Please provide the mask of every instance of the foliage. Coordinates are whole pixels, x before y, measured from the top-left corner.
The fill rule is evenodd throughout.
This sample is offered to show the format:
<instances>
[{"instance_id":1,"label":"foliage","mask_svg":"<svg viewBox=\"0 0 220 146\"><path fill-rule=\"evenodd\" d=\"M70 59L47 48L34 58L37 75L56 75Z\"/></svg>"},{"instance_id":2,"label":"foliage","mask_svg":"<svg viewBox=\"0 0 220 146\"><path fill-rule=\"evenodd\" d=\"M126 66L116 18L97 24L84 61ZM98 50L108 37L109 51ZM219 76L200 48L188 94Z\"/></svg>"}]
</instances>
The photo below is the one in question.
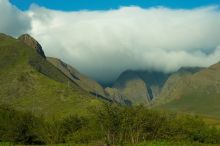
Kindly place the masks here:
<instances>
[{"instance_id":1,"label":"foliage","mask_svg":"<svg viewBox=\"0 0 220 146\"><path fill-rule=\"evenodd\" d=\"M120 107L116 105L106 104L105 103L104 107L99 110L97 116L97 120L104 134L105 139L107 144L118 144L131 143L133 144L148 140L157 140L180 141L192 141L202 143L220 143L220 132L218 129L208 126L210 125L205 124L203 120L198 117L191 116L187 115L180 115L162 112L160 111L155 111L147 109L141 106L137 107Z\"/></svg>"},{"instance_id":2,"label":"foliage","mask_svg":"<svg viewBox=\"0 0 220 146\"><path fill-rule=\"evenodd\" d=\"M125 107L114 104L106 104L97 108L92 110L94 115L84 117L86 116L71 115L61 119L47 120L41 116L35 116L29 112L19 112L14 110L10 107L5 105L0 105L0 141L5 141L23 144L55 144L64 143L85 144L89 144L93 142L100 143L100 144L104 143L108 145L117 145L136 144L148 141L167 141L174 142L183 141L212 144L220 144L220 130L216 128L206 124L198 117L186 115L175 114L151 110L141 106L135 107Z\"/></svg>"},{"instance_id":3,"label":"foliage","mask_svg":"<svg viewBox=\"0 0 220 146\"><path fill-rule=\"evenodd\" d=\"M41 119L34 116L29 112L24 113L22 112L18 112L14 110L7 106L2 106L1 104L0 109L0 141L9 141L17 143L28 144L40 144L42 143L39 139L37 131L39 125L40 126L41 124Z\"/></svg>"}]
</instances>

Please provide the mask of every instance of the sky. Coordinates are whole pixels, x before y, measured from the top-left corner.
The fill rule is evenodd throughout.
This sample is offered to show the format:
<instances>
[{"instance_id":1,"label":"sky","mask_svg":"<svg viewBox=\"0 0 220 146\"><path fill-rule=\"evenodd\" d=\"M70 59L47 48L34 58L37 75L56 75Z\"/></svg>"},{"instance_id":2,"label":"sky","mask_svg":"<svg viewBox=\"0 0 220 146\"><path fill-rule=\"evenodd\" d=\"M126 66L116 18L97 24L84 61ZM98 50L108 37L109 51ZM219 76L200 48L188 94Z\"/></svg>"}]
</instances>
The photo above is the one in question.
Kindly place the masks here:
<instances>
[{"instance_id":1,"label":"sky","mask_svg":"<svg viewBox=\"0 0 220 146\"><path fill-rule=\"evenodd\" d=\"M98 81L107 83L113 81L124 71L128 69L137 70L162 71L167 73L176 71L181 67L207 67L219 61L220 61L220 4L219 0L186 0L182 1L178 0L114 0L110 1L98 0L75 0L71 2L68 0L40 0L36 1L20 0L0 0L0 32L2 32L17 37L24 33L28 33L38 40L42 46L47 56L58 58L73 66L82 73Z\"/></svg>"},{"instance_id":2,"label":"sky","mask_svg":"<svg viewBox=\"0 0 220 146\"><path fill-rule=\"evenodd\" d=\"M40 6L42 6L51 9L66 11L90 10L102 10L117 9L123 6L138 6L144 8L148 8L150 7L161 6L179 9L177 8L181 8L188 9L210 5L219 5L220 1L218 0L11 0L11 3L15 5L20 9L23 10L27 10L30 6L30 5L34 3Z\"/></svg>"}]
</instances>

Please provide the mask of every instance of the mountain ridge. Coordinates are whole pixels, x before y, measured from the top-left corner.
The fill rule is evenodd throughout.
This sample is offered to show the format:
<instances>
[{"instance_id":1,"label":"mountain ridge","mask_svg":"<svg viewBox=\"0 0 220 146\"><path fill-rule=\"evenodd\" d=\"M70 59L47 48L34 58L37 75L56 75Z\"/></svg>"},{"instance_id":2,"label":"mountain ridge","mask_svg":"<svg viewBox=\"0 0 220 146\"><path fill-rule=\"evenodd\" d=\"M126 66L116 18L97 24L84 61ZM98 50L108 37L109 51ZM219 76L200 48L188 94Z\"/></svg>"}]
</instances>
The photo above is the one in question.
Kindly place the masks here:
<instances>
[{"instance_id":1,"label":"mountain ridge","mask_svg":"<svg viewBox=\"0 0 220 146\"><path fill-rule=\"evenodd\" d=\"M78 86L58 69L50 63L38 52L31 47L27 45L22 41L6 35L1 34L0 37L0 92L0 102L2 103L11 105L14 109L20 110L31 111L36 114L42 114L49 118L56 117L63 117L70 114L87 114L90 112L89 109L95 106L101 105L103 101L106 102L106 100L97 99L97 98L88 92Z\"/></svg>"},{"instance_id":2,"label":"mountain ridge","mask_svg":"<svg viewBox=\"0 0 220 146\"><path fill-rule=\"evenodd\" d=\"M0 34L0 103L8 103L21 110L29 110L39 114L46 110L45 114L51 117L55 115L63 116L67 114L84 114L88 113L90 108L101 105L104 102L114 102L129 106L143 105L152 108L156 108L181 112L195 113L220 119L220 71L220 62L206 68L196 67L181 67L178 71L171 73L165 73L153 71L141 70L128 70L123 72L113 84L111 87L104 88L97 82L89 78L82 74L73 67L67 64L61 60L56 58L46 57L40 44L33 38L27 34L23 35L17 39L4 34ZM207 105L211 105L209 108Z\"/></svg>"},{"instance_id":3,"label":"mountain ridge","mask_svg":"<svg viewBox=\"0 0 220 146\"><path fill-rule=\"evenodd\" d=\"M220 119L220 106L219 108L220 102L220 75L219 77L220 71L220 64L219 62L207 68L205 68L195 73L191 74L186 74L182 76L178 76L178 79L173 79L172 84L170 85L165 85L164 90L165 93L158 99L160 103L159 102L159 106L163 109L168 109L170 110L186 112L199 114L213 117L218 118ZM167 101L162 102L159 100L163 100L164 99ZM172 89L172 91L169 90Z\"/></svg>"},{"instance_id":4,"label":"mountain ridge","mask_svg":"<svg viewBox=\"0 0 220 146\"><path fill-rule=\"evenodd\" d=\"M65 63L61 60L56 58L51 57L47 57L47 60L62 72L74 82L80 87L85 90L94 95L97 96L104 98L105 98L105 93L103 87L98 83L96 81L89 78L82 74L77 70L71 66Z\"/></svg>"}]
</instances>

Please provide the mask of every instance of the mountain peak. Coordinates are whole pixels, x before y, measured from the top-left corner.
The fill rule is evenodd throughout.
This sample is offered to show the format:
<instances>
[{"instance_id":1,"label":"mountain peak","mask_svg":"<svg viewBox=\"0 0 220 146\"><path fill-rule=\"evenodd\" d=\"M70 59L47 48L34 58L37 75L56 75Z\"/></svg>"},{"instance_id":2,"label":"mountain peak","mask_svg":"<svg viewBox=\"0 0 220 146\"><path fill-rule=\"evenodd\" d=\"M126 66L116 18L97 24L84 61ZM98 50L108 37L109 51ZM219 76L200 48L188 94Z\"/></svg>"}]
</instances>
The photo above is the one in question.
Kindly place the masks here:
<instances>
[{"instance_id":1,"label":"mountain peak","mask_svg":"<svg viewBox=\"0 0 220 146\"><path fill-rule=\"evenodd\" d=\"M47 58L46 57L42 48L42 46L37 42L39 41L37 41L32 37L28 34L25 34L21 35L18 39L24 43L28 46L36 50L38 54L39 53L43 58Z\"/></svg>"}]
</instances>

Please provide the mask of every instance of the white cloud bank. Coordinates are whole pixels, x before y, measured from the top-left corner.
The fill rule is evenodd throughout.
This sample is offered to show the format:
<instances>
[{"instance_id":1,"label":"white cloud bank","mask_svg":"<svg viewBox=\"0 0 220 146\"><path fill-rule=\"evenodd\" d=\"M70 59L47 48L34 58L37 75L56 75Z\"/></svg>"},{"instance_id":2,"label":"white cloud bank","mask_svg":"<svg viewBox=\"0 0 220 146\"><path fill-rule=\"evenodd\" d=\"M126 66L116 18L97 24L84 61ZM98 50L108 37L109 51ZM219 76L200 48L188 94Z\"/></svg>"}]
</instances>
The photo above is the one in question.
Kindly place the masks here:
<instances>
[{"instance_id":1,"label":"white cloud bank","mask_svg":"<svg viewBox=\"0 0 220 146\"><path fill-rule=\"evenodd\" d=\"M65 12L50 10L36 6L32 6L28 11L23 12L16 10L17 14L5 16L7 18L16 17L26 19L26 15L29 15L31 30L26 30L41 43L47 56L53 56L61 59L75 67L83 73L101 81L108 81L113 80L123 71L127 69L144 69L168 72L177 70L180 66L208 66L220 60L220 11L218 7L206 7L189 10L179 9L172 9L160 7L146 9L137 7L123 7L117 10L99 11L87 11ZM0 25L8 24L7 19L2 23L1 8L4 0L0 0ZM16 9L8 5L8 9ZM0 31L4 31L4 27L0 27ZM16 28L15 25L11 28Z\"/></svg>"},{"instance_id":2,"label":"white cloud bank","mask_svg":"<svg viewBox=\"0 0 220 146\"><path fill-rule=\"evenodd\" d=\"M28 31L31 27L30 22L31 21L27 14L24 13L19 10L15 7L10 4L7 0L0 0L0 31L1 33L5 33L9 35L17 36Z\"/></svg>"}]
</instances>

